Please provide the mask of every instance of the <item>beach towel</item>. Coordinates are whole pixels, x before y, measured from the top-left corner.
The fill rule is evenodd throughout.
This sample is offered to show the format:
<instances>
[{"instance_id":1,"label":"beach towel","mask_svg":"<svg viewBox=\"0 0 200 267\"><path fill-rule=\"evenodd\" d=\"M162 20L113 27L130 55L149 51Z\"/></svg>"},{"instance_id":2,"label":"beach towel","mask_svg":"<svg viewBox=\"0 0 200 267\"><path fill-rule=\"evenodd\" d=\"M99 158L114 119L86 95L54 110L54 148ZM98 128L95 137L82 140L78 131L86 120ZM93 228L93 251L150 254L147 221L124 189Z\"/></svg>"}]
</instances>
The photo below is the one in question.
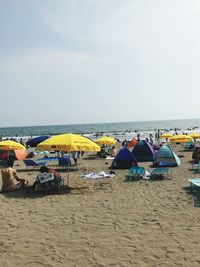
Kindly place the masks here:
<instances>
[{"instance_id":1,"label":"beach towel","mask_svg":"<svg viewBox=\"0 0 200 267\"><path fill-rule=\"evenodd\" d=\"M99 179L106 178L110 178L116 176L113 174L107 174L103 171L98 173L93 173L83 174L81 177L88 179Z\"/></svg>"},{"instance_id":2,"label":"beach towel","mask_svg":"<svg viewBox=\"0 0 200 267\"><path fill-rule=\"evenodd\" d=\"M110 156L107 156L106 159L110 160L111 158L113 161L114 157Z\"/></svg>"}]
</instances>

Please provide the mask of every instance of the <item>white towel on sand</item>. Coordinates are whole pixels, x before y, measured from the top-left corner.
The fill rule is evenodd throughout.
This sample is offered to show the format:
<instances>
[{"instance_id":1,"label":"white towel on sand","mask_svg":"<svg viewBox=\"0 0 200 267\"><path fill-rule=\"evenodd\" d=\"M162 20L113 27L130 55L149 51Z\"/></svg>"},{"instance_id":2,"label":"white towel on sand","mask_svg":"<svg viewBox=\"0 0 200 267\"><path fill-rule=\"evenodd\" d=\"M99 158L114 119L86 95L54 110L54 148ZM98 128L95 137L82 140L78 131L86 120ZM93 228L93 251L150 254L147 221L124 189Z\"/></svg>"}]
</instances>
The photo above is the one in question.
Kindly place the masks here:
<instances>
[{"instance_id":1,"label":"white towel on sand","mask_svg":"<svg viewBox=\"0 0 200 267\"><path fill-rule=\"evenodd\" d=\"M93 173L83 174L82 177L84 178L93 179L97 179L108 178L116 176L113 174L107 174L103 171L98 173Z\"/></svg>"}]
</instances>

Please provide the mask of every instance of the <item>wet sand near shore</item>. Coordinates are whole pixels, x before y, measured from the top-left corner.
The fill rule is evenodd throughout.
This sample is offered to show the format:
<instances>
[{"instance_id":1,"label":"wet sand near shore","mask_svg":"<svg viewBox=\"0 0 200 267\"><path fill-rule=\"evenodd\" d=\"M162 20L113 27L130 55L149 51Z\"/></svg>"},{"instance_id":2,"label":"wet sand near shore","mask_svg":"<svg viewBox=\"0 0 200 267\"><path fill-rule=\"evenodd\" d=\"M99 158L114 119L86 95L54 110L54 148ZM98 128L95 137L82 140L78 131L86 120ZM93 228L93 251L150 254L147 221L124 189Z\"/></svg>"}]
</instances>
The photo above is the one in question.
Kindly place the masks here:
<instances>
[{"instance_id":1,"label":"wet sand near shore","mask_svg":"<svg viewBox=\"0 0 200 267\"><path fill-rule=\"evenodd\" d=\"M152 266L200 266L200 210L193 196L187 192L188 178L195 177L200 177L200 174L193 173L191 169L191 151L183 151L182 145L171 145L175 153L181 156L182 165L180 167L170 168L169 179L160 181L141 180L133 182L124 181L129 170L115 170L116 177L97 180L82 179L81 174L92 172L109 171L112 160L100 159L93 159L85 155L79 162L78 168L70 171L69 178L70 190L63 189L59 194L50 194L34 193L31 188L16 192L0 194L0 226L0 266L27 266L31 267L40 266L85 266L103 267L112 266L137 266L141 267ZM28 171L22 162L17 162L20 164L16 168L21 178L28 179L31 186L39 170ZM151 169L150 163L139 163L147 170ZM67 172L63 172L63 176L67 179Z\"/></svg>"}]
</instances>

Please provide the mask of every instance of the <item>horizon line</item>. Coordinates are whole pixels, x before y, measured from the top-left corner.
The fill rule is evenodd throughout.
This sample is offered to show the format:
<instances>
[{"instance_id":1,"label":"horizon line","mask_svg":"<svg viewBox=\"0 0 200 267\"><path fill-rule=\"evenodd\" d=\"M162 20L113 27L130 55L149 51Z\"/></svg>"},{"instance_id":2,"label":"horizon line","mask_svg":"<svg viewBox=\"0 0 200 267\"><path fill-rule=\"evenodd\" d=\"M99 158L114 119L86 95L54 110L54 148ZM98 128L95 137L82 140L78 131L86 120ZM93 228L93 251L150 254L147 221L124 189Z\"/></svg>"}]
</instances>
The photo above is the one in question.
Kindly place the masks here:
<instances>
[{"instance_id":1,"label":"horizon line","mask_svg":"<svg viewBox=\"0 0 200 267\"><path fill-rule=\"evenodd\" d=\"M146 122L152 122L169 121L186 120L200 120L200 118L188 118L184 119L172 119L156 120L152 120L130 121L126 121L110 122L103 122L93 123L95 122L89 123L77 123L61 124L50 124L42 125L44 124L38 125L34 125L14 126L6 126L0 127L0 129L9 128L14 128L21 127L19 128L34 127L38 127L55 126L59 126L76 125L81 125L98 124L112 124L117 123L115 124L122 123L129 123Z\"/></svg>"}]
</instances>

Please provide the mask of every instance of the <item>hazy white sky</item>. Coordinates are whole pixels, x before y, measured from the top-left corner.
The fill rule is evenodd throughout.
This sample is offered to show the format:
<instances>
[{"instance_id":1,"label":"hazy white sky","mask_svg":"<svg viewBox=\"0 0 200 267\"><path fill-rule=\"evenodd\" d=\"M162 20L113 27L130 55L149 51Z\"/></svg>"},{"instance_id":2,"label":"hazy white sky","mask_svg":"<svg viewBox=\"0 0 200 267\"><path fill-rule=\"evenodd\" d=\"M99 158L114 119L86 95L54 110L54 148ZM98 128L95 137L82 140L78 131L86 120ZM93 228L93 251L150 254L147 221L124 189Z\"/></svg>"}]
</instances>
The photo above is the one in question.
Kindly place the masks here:
<instances>
[{"instance_id":1,"label":"hazy white sky","mask_svg":"<svg viewBox=\"0 0 200 267\"><path fill-rule=\"evenodd\" d=\"M153 120L171 119L200 118L200 0L66 0L0 0L0 87L1 109L0 117L1 127L6 126L87 123Z\"/></svg>"}]
</instances>

